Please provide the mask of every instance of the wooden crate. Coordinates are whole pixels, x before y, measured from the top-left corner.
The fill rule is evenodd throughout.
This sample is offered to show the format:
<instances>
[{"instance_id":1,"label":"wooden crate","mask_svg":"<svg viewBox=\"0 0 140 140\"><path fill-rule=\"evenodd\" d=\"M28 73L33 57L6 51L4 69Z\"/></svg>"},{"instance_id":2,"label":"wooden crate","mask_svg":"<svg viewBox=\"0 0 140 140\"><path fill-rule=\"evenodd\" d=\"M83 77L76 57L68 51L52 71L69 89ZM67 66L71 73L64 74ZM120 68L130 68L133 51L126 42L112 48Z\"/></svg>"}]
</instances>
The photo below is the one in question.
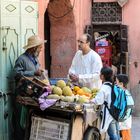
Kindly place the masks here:
<instances>
[{"instance_id":1,"label":"wooden crate","mask_svg":"<svg viewBox=\"0 0 140 140\"><path fill-rule=\"evenodd\" d=\"M52 119L52 120L50 119L38 117L32 116L32 122L31 127L30 140L69 140L69 134L70 124L68 122L61 120L62 121L55 119L56 120Z\"/></svg>"},{"instance_id":2,"label":"wooden crate","mask_svg":"<svg viewBox=\"0 0 140 140\"><path fill-rule=\"evenodd\" d=\"M39 80L35 78L30 78L23 76L20 80L18 84L17 83L16 91L19 92L20 95L29 96L38 98L39 97L43 94L44 89L46 86L44 83Z\"/></svg>"}]
</instances>

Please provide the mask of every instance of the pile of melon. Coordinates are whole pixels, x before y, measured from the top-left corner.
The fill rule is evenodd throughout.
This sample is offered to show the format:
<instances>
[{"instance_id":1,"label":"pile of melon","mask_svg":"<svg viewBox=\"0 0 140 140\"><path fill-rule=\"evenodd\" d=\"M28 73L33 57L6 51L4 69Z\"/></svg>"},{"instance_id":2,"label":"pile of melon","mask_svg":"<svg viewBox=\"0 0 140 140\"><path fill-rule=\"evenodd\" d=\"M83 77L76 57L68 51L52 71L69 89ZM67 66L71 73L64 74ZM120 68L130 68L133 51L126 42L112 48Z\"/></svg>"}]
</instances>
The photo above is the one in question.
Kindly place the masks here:
<instances>
[{"instance_id":1,"label":"pile of melon","mask_svg":"<svg viewBox=\"0 0 140 140\"><path fill-rule=\"evenodd\" d=\"M62 101L69 102L73 102L82 103L89 102L90 99L95 97L98 91L98 89L92 89L92 90L86 87L83 87L81 88L78 86L71 87L67 85L67 83L63 80L58 80L56 83L56 85L53 85L51 86L52 90L52 94L51 94L46 98L51 99L61 99Z\"/></svg>"}]
</instances>

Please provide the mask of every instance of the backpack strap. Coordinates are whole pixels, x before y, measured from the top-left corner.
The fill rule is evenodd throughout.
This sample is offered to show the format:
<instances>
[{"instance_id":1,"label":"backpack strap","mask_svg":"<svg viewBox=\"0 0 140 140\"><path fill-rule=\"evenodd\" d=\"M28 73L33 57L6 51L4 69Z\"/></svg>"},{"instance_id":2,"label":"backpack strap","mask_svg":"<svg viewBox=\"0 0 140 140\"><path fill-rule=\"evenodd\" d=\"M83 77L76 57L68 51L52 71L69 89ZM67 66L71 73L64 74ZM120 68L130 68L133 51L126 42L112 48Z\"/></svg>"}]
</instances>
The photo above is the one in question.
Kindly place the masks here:
<instances>
[{"instance_id":1,"label":"backpack strap","mask_svg":"<svg viewBox=\"0 0 140 140\"><path fill-rule=\"evenodd\" d=\"M103 119L102 130L104 128L105 122L106 113L106 109L108 109L109 113L110 111L108 105L108 104L105 100L104 105L105 105L104 110ZM113 88L112 84L108 82L103 84L106 85L107 85L111 87L111 93L113 89Z\"/></svg>"},{"instance_id":2,"label":"backpack strap","mask_svg":"<svg viewBox=\"0 0 140 140\"><path fill-rule=\"evenodd\" d=\"M114 84L112 84L109 82L108 82L103 85L109 85L107 86L111 87L111 93L113 92L114 88ZM113 96L111 95L111 100L113 100Z\"/></svg>"},{"instance_id":3,"label":"backpack strap","mask_svg":"<svg viewBox=\"0 0 140 140\"><path fill-rule=\"evenodd\" d=\"M106 85L107 85L111 87L111 94L113 90L113 85L112 84L108 82L108 83L103 84ZM104 103L105 107L109 110L108 105L109 104L105 101ZM111 97L112 99L112 96Z\"/></svg>"},{"instance_id":4,"label":"backpack strap","mask_svg":"<svg viewBox=\"0 0 140 140\"><path fill-rule=\"evenodd\" d=\"M114 85L110 83L112 82L105 82L104 85L107 85L111 87Z\"/></svg>"},{"instance_id":5,"label":"backpack strap","mask_svg":"<svg viewBox=\"0 0 140 140\"><path fill-rule=\"evenodd\" d=\"M106 112L106 108L109 110L107 103L108 104L105 100L104 105L105 105L104 110L103 119L102 130L104 128L105 122Z\"/></svg>"},{"instance_id":6,"label":"backpack strap","mask_svg":"<svg viewBox=\"0 0 140 140\"><path fill-rule=\"evenodd\" d=\"M110 109L109 109L107 101L104 101L104 106L105 104L104 111L104 116L103 120L104 118L102 128L104 127L105 119L106 110L107 108L110 114ZM108 82L103 85L109 85L107 86L111 87L111 93L112 93L114 85L113 87L113 84L112 84ZM112 101L112 97L111 95L111 99Z\"/></svg>"}]
</instances>

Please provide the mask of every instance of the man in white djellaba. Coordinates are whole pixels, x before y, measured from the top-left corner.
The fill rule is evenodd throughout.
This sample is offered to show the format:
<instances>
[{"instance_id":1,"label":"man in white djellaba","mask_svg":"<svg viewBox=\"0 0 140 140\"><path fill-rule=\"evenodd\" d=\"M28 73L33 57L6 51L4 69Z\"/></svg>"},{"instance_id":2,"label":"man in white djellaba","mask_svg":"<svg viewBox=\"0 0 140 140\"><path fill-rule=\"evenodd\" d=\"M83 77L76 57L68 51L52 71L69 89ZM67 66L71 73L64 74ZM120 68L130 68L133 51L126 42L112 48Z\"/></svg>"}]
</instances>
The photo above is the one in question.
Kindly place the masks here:
<instances>
[{"instance_id":1,"label":"man in white djellaba","mask_svg":"<svg viewBox=\"0 0 140 140\"><path fill-rule=\"evenodd\" d=\"M91 36L88 34L83 34L78 41L78 45L79 49L76 53L72 61L71 68L70 66L69 73L69 77L71 81L76 83L76 82L91 89L96 88L100 88L102 81L100 79L100 72L103 65L102 66L102 61L100 56L93 50L90 48Z\"/></svg>"}]
</instances>

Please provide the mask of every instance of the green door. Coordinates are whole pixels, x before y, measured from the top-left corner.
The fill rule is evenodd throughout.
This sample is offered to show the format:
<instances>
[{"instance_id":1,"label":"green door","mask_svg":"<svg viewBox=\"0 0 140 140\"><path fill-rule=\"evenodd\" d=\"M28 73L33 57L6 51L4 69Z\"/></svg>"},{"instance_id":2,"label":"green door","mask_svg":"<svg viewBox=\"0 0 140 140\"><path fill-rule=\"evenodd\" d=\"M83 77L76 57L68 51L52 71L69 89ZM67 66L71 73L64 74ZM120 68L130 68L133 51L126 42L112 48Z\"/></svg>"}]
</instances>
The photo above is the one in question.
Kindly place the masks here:
<instances>
[{"instance_id":1,"label":"green door","mask_svg":"<svg viewBox=\"0 0 140 140\"><path fill-rule=\"evenodd\" d=\"M11 109L12 103L11 96L8 95L0 92L0 140L13 140L12 137L13 132L12 121L12 107Z\"/></svg>"},{"instance_id":2,"label":"green door","mask_svg":"<svg viewBox=\"0 0 140 140\"><path fill-rule=\"evenodd\" d=\"M25 51L22 49L23 47L27 42L27 40L31 35L38 34L38 6L37 2L27 1L21 1L21 51Z\"/></svg>"},{"instance_id":3,"label":"green door","mask_svg":"<svg viewBox=\"0 0 140 140\"><path fill-rule=\"evenodd\" d=\"M10 92L13 87L13 69L15 62L15 61L17 58L24 50L22 49L23 47L26 43L28 37L34 34L37 34L38 28L38 11L37 2L14 0L9 1L7 0L3 1L1 0L1 10L0 35L1 33L0 42L0 58L1 56L0 63L1 68L0 71L0 79L2 79L2 84L1 82L0 87L1 91L6 92Z\"/></svg>"},{"instance_id":4,"label":"green door","mask_svg":"<svg viewBox=\"0 0 140 140\"><path fill-rule=\"evenodd\" d=\"M19 54L20 38L20 10L19 5L20 7L20 1L9 1L5 0L5 1L2 0L1 3L1 24L0 22L1 28L1 34L0 38L1 42L1 63L1 77L2 81L1 86L1 91L5 93L11 92L11 90L13 86L13 74L12 72L14 65L16 59Z\"/></svg>"},{"instance_id":5,"label":"green door","mask_svg":"<svg viewBox=\"0 0 140 140\"><path fill-rule=\"evenodd\" d=\"M5 0L1 0L0 3L0 19L1 17L0 24L0 76L1 80L0 85L0 129L0 140L12 140L12 134L13 130L12 123L12 112L13 108L11 102L12 104L12 96L8 94L12 93L12 90L14 86L13 74L13 70L14 64L16 59L19 54L20 36L20 14L19 16L20 7L19 9L20 4L20 0L9 1Z\"/></svg>"},{"instance_id":6,"label":"green door","mask_svg":"<svg viewBox=\"0 0 140 140\"><path fill-rule=\"evenodd\" d=\"M37 34L38 30L38 11L37 2L16 0L0 0L0 140L12 140L12 110L12 98L11 94L15 93L14 92L14 82L13 69L15 62L17 58L23 51L22 47L26 44L26 41L28 37L34 34Z\"/></svg>"}]
</instances>

